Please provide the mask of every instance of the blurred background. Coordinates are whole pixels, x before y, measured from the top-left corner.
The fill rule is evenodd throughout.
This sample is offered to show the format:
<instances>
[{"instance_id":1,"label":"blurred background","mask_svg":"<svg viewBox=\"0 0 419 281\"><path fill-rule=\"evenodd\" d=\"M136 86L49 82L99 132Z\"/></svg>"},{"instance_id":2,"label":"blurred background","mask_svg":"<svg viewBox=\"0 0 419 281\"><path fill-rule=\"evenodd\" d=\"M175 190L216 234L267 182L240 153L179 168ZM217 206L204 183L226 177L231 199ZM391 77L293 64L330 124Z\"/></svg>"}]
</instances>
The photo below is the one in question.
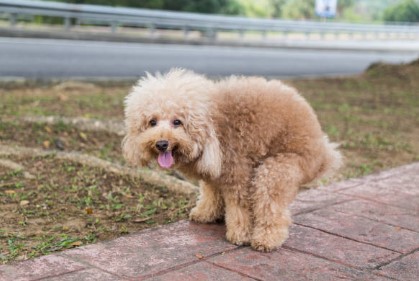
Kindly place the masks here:
<instances>
[{"instance_id":1,"label":"blurred background","mask_svg":"<svg viewBox=\"0 0 419 281\"><path fill-rule=\"evenodd\" d=\"M316 0L260 0L256 1L250 0L179 0L175 1L171 0L56 0L56 2L72 3L77 4L88 4L118 7L126 7L178 11L211 14L237 15L255 18L270 18L300 20L317 19L320 17L315 11ZM419 5L417 1L413 0L347 0L329 1L325 1L316 1L331 5L335 2L335 16L333 16L336 21L355 22L419 22ZM45 18L40 17L39 22L46 22ZM43 0L52 2L55 0Z\"/></svg>"},{"instance_id":2,"label":"blurred background","mask_svg":"<svg viewBox=\"0 0 419 281\"><path fill-rule=\"evenodd\" d=\"M245 0L181 0L177 1L161 0L74 0L60 1L0 0L0 75L4 77L19 77L37 79L66 77L77 78L115 78L134 79L148 71L165 71L172 67L184 67L212 75L243 74L281 77L346 75L360 72L373 62L381 61L395 63L406 62L416 58L419 52L419 0L266 0L257 1Z\"/></svg>"}]
</instances>

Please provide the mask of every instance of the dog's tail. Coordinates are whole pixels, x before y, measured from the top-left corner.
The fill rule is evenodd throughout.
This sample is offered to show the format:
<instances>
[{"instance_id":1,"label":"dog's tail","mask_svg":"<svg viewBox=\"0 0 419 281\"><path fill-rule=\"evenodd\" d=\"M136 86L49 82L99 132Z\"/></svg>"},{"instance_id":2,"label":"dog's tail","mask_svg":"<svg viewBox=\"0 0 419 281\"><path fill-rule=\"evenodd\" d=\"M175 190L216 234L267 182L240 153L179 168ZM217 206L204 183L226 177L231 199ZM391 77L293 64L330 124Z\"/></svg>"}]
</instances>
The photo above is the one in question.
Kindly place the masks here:
<instances>
[{"instance_id":1,"label":"dog's tail","mask_svg":"<svg viewBox=\"0 0 419 281\"><path fill-rule=\"evenodd\" d=\"M320 182L326 182L330 180L343 165L343 159L342 155L338 150L339 144L330 142L327 136L324 136L323 140L324 144L325 151L324 158L323 162L320 168L319 175L314 181Z\"/></svg>"}]
</instances>

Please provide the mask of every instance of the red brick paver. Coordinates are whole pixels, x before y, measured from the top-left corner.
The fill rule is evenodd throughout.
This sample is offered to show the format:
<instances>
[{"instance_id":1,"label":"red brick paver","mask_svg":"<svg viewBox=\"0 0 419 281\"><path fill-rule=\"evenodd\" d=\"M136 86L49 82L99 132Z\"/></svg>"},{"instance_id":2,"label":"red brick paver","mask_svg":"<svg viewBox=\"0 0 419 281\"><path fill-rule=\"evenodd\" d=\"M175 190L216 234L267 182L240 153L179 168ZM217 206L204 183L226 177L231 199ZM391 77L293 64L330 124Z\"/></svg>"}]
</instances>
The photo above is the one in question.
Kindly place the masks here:
<instances>
[{"instance_id":1,"label":"red brick paver","mask_svg":"<svg viewBox=\"0 0 419 281\"><path fill-rule=\"evenodd\" d=\"M355 280L353 279L371 280L377 276L352 268L348 267L316 257L312 255L289 250L283 248L271 253L259 253L247 248L242 248L227 255L215 257L209 260L215 264L231 270L235 270L244 274L257 280L287 280L291 281L302 280L328 280L332 281L339 280Z\"/></svg>"},{"instance_id":2,"label":"red brick paver","mask_svg":"<svg viewBox=\"0 0 419 281\"><path fill-rule=\"evenodd\" d=\"M346 202L333 207L331 208L338 212L342 212L346 214L350 214L359 216L380 222L414 231L419 232L419 226L418 211L411 210L370 201L366 200L358 200L354 201ZM417 202L419 205L419 199Z\"/></svg>"},{"instance_id":3,"label":"red brick paver","mask_svg":"<svg viewBox=\"0 0 419 281\"><path fill-rule=\"evenodd\" d=\"M82 264L78 263L69 259L64 258L57 255L49 255L32 260L19 263L15 265L6 265L0 266L0 280L11 280L15 281L32 280L43 278L56 276L65 273L73 272L87 268Z\"/></svg>"},{"instance_id":4,"label":"red brick paver","mask_svg":"<svg viewBox=\"0 0 419 281\"><path fill-rule=\"evenodd\" d=\"M417 281L419 278L419 251L415 251L417 252L411 254L404 257L399 260L396 260L388 265L381 267L377 269L376 273L386 276L393 277L391 278L407 281Z\"/></svg>"},{"instance_id":5,"label":"red brick paver","mask_svg":"<svg viewBox=\"0 0 419 281\"><path fill-rule=\"evenodd\" d=\"M156 276L148 280L159 281L204 281L208 280L227 281L249 281L254 279L248 277L241 273L231 270L225 269L207 262L201 262L180 269L174 270L160 276Z\"/></svg>"},{"instance_id":6,"label":"red brick paver","mask_svg":"<svg viewBox=\"0 0 419 281\"><path fill-rule=\"evenodd\" d=\"M223 226L213 224L201 225L184 221L178 223L119 238L109 242L79 248L65 252L62 255L83 263L88 263L95 267L117 275L127 277L150 276L160 272L169 270L176 267L196 262L205 257L231 250L237 247L223 240L225 230Z\"/></svg>"},{"instance_id":7,"label":"red brick paver","mask_svg":"<svg viewBox=\"0 0 419 281\"><path fill-rule=\"evenodd\" d=\"M347 181L300 193L291 208L295 222L290 229L290 237L280 249L271 253L258 253L247 247L238 247L230 244L224 239L225 229L224 225L212 224L205 225L190 223L185 221L129 235L113 240L58 253L28 261L0 266L0 281L29 280L180 280L293 280L419 280L419 162L366 177Z\"/></svg>"},{"instance_id":8,"label":"red brick paver","mask_svg":"<svg viewBox=\"0 0 419 281\"><path fill-rule=\"evenodd\" d=\"M51 277L46 278L40 280L47 281L72 281L77 280L77 281L81 280L98 281L106 281L127 280L111 274L98 269L91 268L84 270L76 271L65 274L58 275Z\"/></svg>"},{"instance_id":9,"label":"red brick paver","mask_svg":"<svg viewBox=\"0 0 419 281\"><path fill-rule=\"evenodd\" d=\"M290 248L299 251L312 254L316 256L342 264L361 269L368 268L374 268L379 265L394 259L400 256L399 253L389 250L362 243L331 234L315 229L298 225L294 225L291 229L290 234L292 239L287 240L283 247Z\"/></svg>"},{"instance_id":10,"label":"red brick paver","mask_svg":"<svg viewBox=\"0 0 419 281\"><path fill-rule=\"evenodd\" d=\"M302 225L318 229L342 237L394 251L401 253L407 253L419 248L419 233L398 227L378 222L358 216L337 212L332 208L325 208L323 209L295 217L295 222Z\"/></svg>"}]
</instances>

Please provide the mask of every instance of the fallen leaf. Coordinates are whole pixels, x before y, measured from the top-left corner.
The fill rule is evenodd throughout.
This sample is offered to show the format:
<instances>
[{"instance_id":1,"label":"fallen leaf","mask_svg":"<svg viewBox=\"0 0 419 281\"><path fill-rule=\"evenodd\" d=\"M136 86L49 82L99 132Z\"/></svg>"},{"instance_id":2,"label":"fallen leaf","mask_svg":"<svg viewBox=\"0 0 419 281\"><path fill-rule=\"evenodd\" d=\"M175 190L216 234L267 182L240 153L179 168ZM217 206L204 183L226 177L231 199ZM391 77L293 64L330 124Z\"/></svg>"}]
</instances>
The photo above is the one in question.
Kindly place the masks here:
<instances>
[{"instance_id":1,"label":"fallen leaf","mask_svg":"<svg viewBox=\"0 0 419 281\"><path fill-rule=\"evenodd\" d=\"M123 197L129 198L133 198L135 197L131 194L127 193L123 195L125 196Z\"/></svg>"},{"instance_id":2,"label":"fallen leaf","mask_svg":"<svg viewBox=\"0 0 419 281\"><path fill-rule=\"evenodd\" d=\"M81 246L83 243L80 241L76 241L72 243L69 245L73 247Z\"/></svg>"},{"instance_id":3,"label":"fallen leaf","mask_svg":"<svg viewBox=\"0 0 419 281\"><path fill-rule=\"evenodd\" d=\"M91 208L86 208L86 210L85 208L86 214L90 215L93 214L93 209Z\"/></svg>"},{"instance_id":4,"label":"fallen leaf","mask_svg":"<svg viewBox=\"0 0 419 281\"><path fill-rule=\"evenodd\" d=\"M27 172L24 172L23 174L25 179L34 179L37 178L33 175Z\"/></svg>"},{"instance_id":5,"label":"fallen leaf","mask_svg":"<svg viewBox=\"0 0 419 281\"><path fill-rule=\"evenodd\" d=\"M19 205L21 206L25 206L29 204L30 202L27 200L24 200L20 201Z\"/></svg>"},{"instance_id":6,"label":"fallen leaf","mask_svg":"<svg viewBox=\"0 0 419 281\"><path fill-rule=\"evenodd\" d=\"M26 255L21 255L19 256L18 256L14 259L17 261L22 261L28 258L27 257Z\"/></svg>"},{"instance_id":7,"label":"fallen leaf","mask_svg":"<svg viewBox=\"0 0 419 281\"><path fill-rule=\"evenodd\" d=\"M133 220L132 222L137 223L141 223L147 221L151 219L151 217L147 217L145 218L138 218Z\"/></svg>"},{"instance_id":8,"label":"fallen leaf","mask_svg":"<svg viewBox=\"0 0 419 281\"><path fill-rule=\"evenodd\" d=\"M84 141L87 141L87 135L85 133L81 132L79 134L80 138Z\"/></svg>"},{"instance_id":9,"label":"fallen leaf","mask_svg":"<svg viewBox=\"0 0 419 281\"><path fill-rule=\"evenodd\" d=\"M204 257L202 254L198 253L194 255L199 259L203 259Z\"/></svg>"},{"instance_id":10,"label":"fallen leaf","mask_svg":"<svg viewBox=\"0 0 419 281\"><path fill-rule=\"evenodd\" d=\"M52 129L48 126L45 126L44 129L47 133L52 133Z\"/></svg>"},{"instance_id":11,"label":"fallen leaf","mask_svg":"<svg viewBox=\"0 0 419 281\"><path fill-rule=\"evenodd\" d=\"M5 190L5 193L11 195L11 194L15 194L17 192L13 190Z\"/></svg>"},{"instance_id":12,"label":"fallen leaf","mask_svg":"<svg viewBox=\"0 0 419 281\"><path fill-rule=\"evenodd\" d=\"M42 144L45 149L51 148L50 147L51 144L50 141L46 140L45 141L44 140Z\"/></svg>"}]
</instances>

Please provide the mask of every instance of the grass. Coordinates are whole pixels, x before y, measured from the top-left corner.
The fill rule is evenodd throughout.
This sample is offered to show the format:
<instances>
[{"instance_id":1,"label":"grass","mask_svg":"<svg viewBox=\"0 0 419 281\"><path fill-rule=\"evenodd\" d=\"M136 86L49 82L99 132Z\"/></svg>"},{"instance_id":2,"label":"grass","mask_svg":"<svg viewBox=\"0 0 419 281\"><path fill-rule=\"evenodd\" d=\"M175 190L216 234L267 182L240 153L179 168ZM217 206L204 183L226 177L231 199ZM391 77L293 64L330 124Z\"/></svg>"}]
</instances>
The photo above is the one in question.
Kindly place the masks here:
<instances>
[{"instance_id":1,"label":"grass","mask_svg":"<svg viewBox=\"0 0 419 281\"><path fill-rule=\"evenodd\" d=\"M97 168L88 167L75 163L60 161L52 157L35 157L7 158L28 167L26 171L35 176L27 179L22 172L0 170L0 216L4 219L0 224L0 258L2 262L7 262L17 259L24 259L94 242L98 240L104 240L152 226L164 224L186 218L194 199L184 195L170 193L165 187L153 186L141 181L107 172Z\"/></svg>"},{"instance_id":2,"label":"grass","mask_svg":"<svg viewBox=\"0 0 419 281\"><path fill-rule=\"evenodd\" d=\"M341 144L341 149L346 159L346 166L342 171L342 178L357 177L399 165L419 160L419 98L417 90L419 86L419 60L407 65L387 65L377 64L372 66L361 76L346 78L341 78L296 80L290 82L301 91L315 109L326 133L335 141Z\"/></svg>"},{"instance_id":3,"label":"grass","mask_svg":"<svg viewBox=\"0 0 419 281\"><path fill-rule=\"evenodd\" d=\"M0 262L5 263L34 257L115 237L146 228L171 222L186 218L196 198L170 192L164 186L154 186L140 180L71 162L59 160L53 157L1 156L1 158L23 165L24 170L6 168L0 165ZM336 180L361 176L385 169L419 160L419 78L419 61L406 65L373 65L363 74L356 77L316 79L302 79L286 81L298 89L313 106L325 131L333 141L340 143L346 164ZM114 162L123 162L120 149L121 136L103 131L88 131L63 123L52 124L23 122L19 117L30 116L49 116L81 117L123 121L123 99L131 85L106 85L71 82L52 85L23 85L0 88L0 140L2 144L81 152Z\"/></svg>"},{"instance_id":4,"label":"grass","mask_svg":"<svg viewBox=\"0 0 419 281\"><path fill-rule=\"evenodd\" d=\"M3 116L21 116L25 115L38 116L45 116L52 115L73 117L98 118L121 119L122 115L123 96L128 92L130 86L115 86L109 85L101 87L93 84L74 82L65 82L54 86L49 85L39 86L20 86L3 89L0 89L0 95L2 99L2 103L0 103L0 110Z\"/></svg>"},{"instance_id":5,"label":"grass","mask_svg":"<svg viewBox=\"0 0 419 281\"><path fill-rule=\"evenodd\" d=\"M13 121L3 121L0 126L0 140L6 144L24 144L24 146L71 151L82 151L91 155L107 160L123 162L121 151L121 138L109 132L101 131L96 132L92 131L81 130L73 126L59 122L56 124L34 123L28 123Z\"/></svg>"}]
</instances>

